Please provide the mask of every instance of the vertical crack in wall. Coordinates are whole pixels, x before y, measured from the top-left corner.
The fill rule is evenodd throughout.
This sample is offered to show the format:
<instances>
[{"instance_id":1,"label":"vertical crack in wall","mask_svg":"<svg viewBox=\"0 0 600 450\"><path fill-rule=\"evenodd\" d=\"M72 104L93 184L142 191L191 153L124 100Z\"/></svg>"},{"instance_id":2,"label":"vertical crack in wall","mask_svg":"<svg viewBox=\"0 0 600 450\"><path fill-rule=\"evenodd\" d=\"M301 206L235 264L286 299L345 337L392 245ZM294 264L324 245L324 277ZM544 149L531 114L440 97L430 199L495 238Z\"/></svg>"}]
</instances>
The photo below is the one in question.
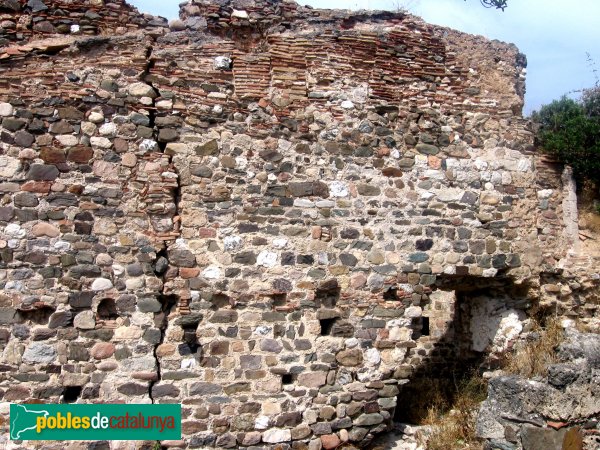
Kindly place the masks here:
<instances>
[{"instance_id":1,"label":"vertical crack in wall","mask_svg":"<svg viewBox=\"0 0 600 450\"><path fill-rule=\"evenodd\" d=\"M146 64L144 70L140 76L140 81L150 86L156 90L152 83L149 79L150 72L153 67L155 63L152 57L153 49L154 49L153 45L149 45L146 52ZM154 98L152 104L148 111L149 115L149 127L153 129L155 128L156 108L155 101Z\"/></svg>"},{"instance_id":2,"label":"vertical crack in wall","mask_svg":"<svg viewBox=\"0 0 600 450\"><path fill-rule=\"evenodd\" d=\"M149 397L154 405L155 401L153 394L153 389L155 385L161 381L162 377L160 359L157 353L159 346L163 343L168 325L168 317L173 307L177 305L178 301L178 296L174 295L169 295L159 294L158 298L161 304L161 311L155 314L155 325L160 331L160 338L158 343L156 343L153 349L153 354L155 361L157 374L156 379L149 383Z\"/></svg>"},{"instance_id":3,"label":"vertical crack in wall","mask_svg":"<svg viewBox=\"0 0 600 450\"><path fill-rule=\"evenodd\" d=\"M173 218L180 216L180 204L182 195L181 192L181 181L179 172L176 165L173 160L174 155L169 156L169 161L175 174L177 175L177 185L173 189L172 194L175 207L173 214ZM173 224L175 230L181 233L181 228L180 218L178 222ZM168 249L168 243L167 246Z\"/></svg>"},{"instance_id":4,"label":"vertical crack in wall","mask_svg":"<svg viewBox=\"0 0 600 450\"><path fill-rule=\"evenodd\" d=\"M161 305L161 310L154 315L154 322L155 326L160 332L160 336L157 343L153 346L152 354L155 360L156 372L156 378L149 383L148 388L148 394L153 405L156 401L153 391L156 385L162 381L162 369L159 355L157 353L160 346L164 341L169 323L169 316L174 307L176 307L179 301L179 296L172 294L167 294L165 286L167 278L169 264L168 257L168 249L171 241L166 241L157 253L153 266L156 275L162 282L160 290L156 296ZM173 210L168 215L173 219L178 216L179 212L180 191L181 187L179 175L173 162L173 157L169 155L169 163L172 169L177 175L176 181L176 186L172 187L170 194L175 206ZM144 70L140 76L140 81L152 87L159 94L158 90L149 79L151 70L155 63L152 57L153 49L153 45L149 45L146 54L146 65ZM156 119L157 115L156 100L154 99L148 110L149 125L154 131L154 136L161 152L164 154L166 145L160 143L158 138L160 130L156 126ZM178 231L177 223L173 223L174 230Z\"/></svg>"},{"instance_id":5,"label":"vertical crack in wall","mask_svg":"<svg viewBox=\"0 0 600 450\"><path fill-rule=\"evenodd\" d=\"M162 380L162 375L160 358L157 353L160 346L163 343L169 323L169 316L174 307L176 308L179 303L179 296L172 294L167 294L165 286L167 280L168 266L168 256L169 242L167 242L157 254L157 258L155 262L155 273L162 281L160 293L156 296L161 304L161 311L155 314L154 322L156 327L160 330L160 339L155 345L153 351L153 356L155 360L157 374L156 379L150 382L149 387L149 397L154 405L155 401L153 393L154 386ZM171 193L175 207L174 211L171 215L174 219L179 213L179 208L181 185L179 175L178 177L176 187L174 187ZM172 164L172 156L168 158L173 168L178 175L174 164ZM174 223L175 230L178 226Z\"/></svg>"}]
</instances>

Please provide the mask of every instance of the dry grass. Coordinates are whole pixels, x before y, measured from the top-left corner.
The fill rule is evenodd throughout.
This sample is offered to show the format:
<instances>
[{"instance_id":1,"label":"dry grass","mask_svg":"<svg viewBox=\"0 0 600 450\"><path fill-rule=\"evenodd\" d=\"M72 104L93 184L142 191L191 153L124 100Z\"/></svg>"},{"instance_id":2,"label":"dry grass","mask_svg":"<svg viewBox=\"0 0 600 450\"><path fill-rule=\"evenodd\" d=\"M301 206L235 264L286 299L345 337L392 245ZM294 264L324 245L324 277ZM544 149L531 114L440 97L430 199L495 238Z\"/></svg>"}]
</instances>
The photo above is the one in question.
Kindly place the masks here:
<instances>
[{"instance_id":1,"label":"dry grass","mask_svg":"<svg viewBox=\"0 0 600 450\"><path fill-rule=\"evenodd\" d=\"M600 233L600 218L599 189L600 187L588 181L583 183L577 194L579 214L580 226L582 230L594 233Z\"/></svg>"},{"instance_id":2,"label":"dry grass","mask_svg":"<svg viewBox=\"0 0 600 450\"><path fill-rule=\"evenodd\" d=\"M450 406L450 381L445 379L427 377L419 378L411 382L409 391L403 391L404 397L410 407L405 411L405 415L401 420L411 424L422 425L427 423L431 408L441 411L447 411Z\"/></svg>"},{"instance_id":3,"label":"dry grass","mask_svg":"<svg viewBox=\"0 0 600 450\"><path fill-rule=\"evenodd\" d=\"M578 320L575 325L575 328L578 332L583 333L598 333L598 329L599 329L597 321L584 322L585 318L584 320ZM594 304L598 304L597 302Z\"/></svg>"},{"instance_id":4,"label":"dry grass","mask_svg":"<svg viewBox=\"0 0 600 450\"><path fill-rule=\"evenodd\" d=\"M459 382L450 404L440 395L441 401L430 406L426 420L426 423L432 427L432 431L427 442L427 450L481 449L482 445L475 435L475 426L477 411L480 404L487 397L487 382L477 374L469 378Z\"/></svg>"},{"instance_id":5,"label":"dry grass","mask_svg":"<svg viewBox=\"0 0 600 450\"><path fill-rule=\"evenodd\" d=\"M457 383L454 394L449 396L440 384L435 382L430 383L430 388L426 395L429 406L426 419L422 421L433 429L425 447L429 450L470 450L481 449L482 445L475 435L475 427L477 411L481 402L485 400L487 393L487 384L485 380L476 374ZM539 319L544 325L537 324L534 329L539 338L524 343L506 357L504 371L529 378L538 375L545 376L549 365L557 362L556 348L564 339L564 333L558 319L553 318Z\"/></svg>"},{"instance_id":6,"label":"dry grass","mask_svg":"<svg viewBox=\"0 0 600 450\"><path fill-rule=\"evenodd\" d=\"M544 327L539 324L535 326L533 331L538 333L538 339L525 342L520 345L516 346L512 353L507 355L503 369L510 374L519 375L528 378L536 376L546 376L548 366L558 362L556 351L557 346L564 340L564 332L558 319L552 318L547 320Z\"/></svg>"},{"instance_id":7,"label":"dry grass","mask_svg":"<svg viewBox=\"0 0 600 450\"><path fill-rule=\"evenodd\" d=\"M592 210L581 210L579 213L579 222L581 230L588 233L592 233L592 236L595 237L595 235L600 234L600 212L597 208Z\"/></svg>"}]
</instances>

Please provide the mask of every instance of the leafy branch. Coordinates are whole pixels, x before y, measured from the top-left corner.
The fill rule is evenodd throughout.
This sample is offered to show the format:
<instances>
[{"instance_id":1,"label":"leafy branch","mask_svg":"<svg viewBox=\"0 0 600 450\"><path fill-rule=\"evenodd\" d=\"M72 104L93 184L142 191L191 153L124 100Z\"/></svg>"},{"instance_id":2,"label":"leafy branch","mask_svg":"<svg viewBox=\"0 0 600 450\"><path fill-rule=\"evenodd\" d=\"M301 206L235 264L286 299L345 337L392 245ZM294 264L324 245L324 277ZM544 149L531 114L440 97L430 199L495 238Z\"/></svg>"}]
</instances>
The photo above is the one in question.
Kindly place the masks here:
<instances>
[{"instance_id":1,"label":"leafy branch","mask_svg":"<svg viewBox=\"0 0 600 450\"><path fill-rule=\"evenodd\" d=\"M481 3L484 7L491 8L501 9L503 11L508 6L507 4L507 0L480 0Z\"/></svg>"}]
</instances>

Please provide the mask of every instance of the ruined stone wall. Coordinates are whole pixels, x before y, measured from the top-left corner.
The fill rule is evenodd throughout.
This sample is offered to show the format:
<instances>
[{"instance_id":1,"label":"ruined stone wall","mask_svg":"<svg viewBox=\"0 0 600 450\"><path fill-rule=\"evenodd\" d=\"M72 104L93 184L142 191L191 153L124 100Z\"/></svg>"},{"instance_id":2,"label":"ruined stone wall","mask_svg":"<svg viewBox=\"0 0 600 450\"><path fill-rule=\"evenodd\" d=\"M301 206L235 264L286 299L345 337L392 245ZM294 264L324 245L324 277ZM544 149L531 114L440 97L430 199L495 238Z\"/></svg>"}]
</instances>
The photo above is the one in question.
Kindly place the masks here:
<instances>
[{"instance_id":1,"label":"ruined stone wall","mask_svg":"<svg viewBox=\"0 0 600 450\"><path fill-rule=\"evenodd\" d=\"M31 40L60 35L67 36L72 35L76 36L117 35L142 29L157 31L167 26L167 21L163 18L159 18L149 15L141 15L136 9L122 0L105 1L101 0L81 0L77 1L59 0L1 0L0 5L0 46L5 48L17 44L26 44ZM0 59L17 56L18 47L13 47L8 54L0 55Z\"/></svg>"},{"instance_id":2,"label":"ruined stone wall","mask_svg":"<svg viewBox=\"0 0 600 450\"><path fill-rule=\"evenodd\" d=\"M566 255L560 177L551 169L539 171L530 134L522 117L524 58L514 46L435 27L403 14L314 10L288 2L187 3L168 33L161 20L141 16L125 4L94 2L43 2L49 9L35 11L24 2L4 1L0 5L5 21L35 23L39 13L60 32L52 17L68 17L74 26L80 10L96 11L94 36L38 36L33 24L17 36L4 24L0 68L0 195L0 346L0 395L4 402L183 402L183 436L180 442L162 442L167 447L335 448L341 441L363 447L392 420L400 386L432 360L443 364L453 357L449 324L453 317L452 290L464 285L481 289L540 285L540 276Z\"/></svg>"}]
</instances>

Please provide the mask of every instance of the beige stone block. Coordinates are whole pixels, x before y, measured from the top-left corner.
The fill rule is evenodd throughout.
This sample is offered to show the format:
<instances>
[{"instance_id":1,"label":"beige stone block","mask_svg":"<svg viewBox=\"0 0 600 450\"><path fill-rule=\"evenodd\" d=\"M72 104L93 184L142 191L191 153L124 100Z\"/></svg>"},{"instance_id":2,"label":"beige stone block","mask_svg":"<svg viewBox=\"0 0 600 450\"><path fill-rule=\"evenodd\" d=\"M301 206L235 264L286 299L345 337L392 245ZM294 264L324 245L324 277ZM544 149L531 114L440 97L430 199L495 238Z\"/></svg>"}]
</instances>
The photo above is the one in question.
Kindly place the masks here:
<instances>
[{"instance_id":1,"label":"beige stone block","mask_svg":"<svg viewBox=\"0 0 600 450\"><path fill-rule=\"evenodd\" d=\"M134 326L129 326L127 327L120 327L115 330L114 335L114 340L122 340L139 339L143 336L143 331L141 328Z\"/></svg>"},{"instance_id":2,"label":"beige stone block","mask_svg":"<svg viewBox=\"0 0 600 450\"><path fill-rule=\"evenodd\" d=\"M262 403L262 414L269 416L271 415L275 415L281 413L281 404L277 402L267 401Z\"/></svg>"}]
</instances>

